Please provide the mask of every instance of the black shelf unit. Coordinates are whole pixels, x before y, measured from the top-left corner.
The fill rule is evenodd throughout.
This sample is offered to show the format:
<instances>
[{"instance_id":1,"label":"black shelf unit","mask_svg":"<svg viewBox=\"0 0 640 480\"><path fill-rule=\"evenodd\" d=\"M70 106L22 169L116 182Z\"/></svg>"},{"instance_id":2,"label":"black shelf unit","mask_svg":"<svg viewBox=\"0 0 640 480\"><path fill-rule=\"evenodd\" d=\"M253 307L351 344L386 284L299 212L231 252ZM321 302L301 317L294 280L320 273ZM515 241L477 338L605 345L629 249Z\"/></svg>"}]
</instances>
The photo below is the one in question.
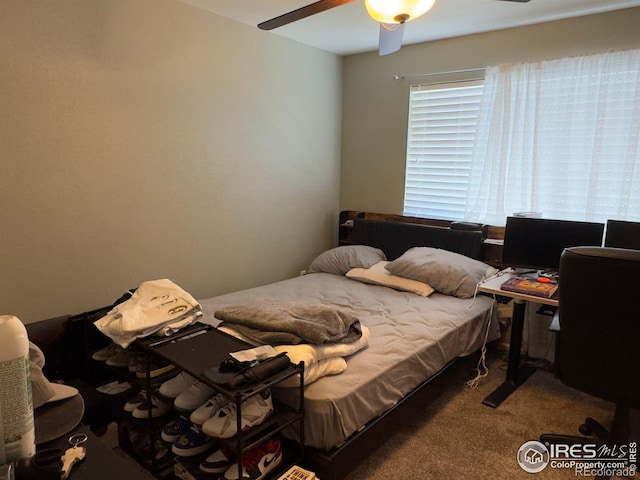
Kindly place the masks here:
<instances>
[{"instance_id":1,"label":"black shelf unit","mask_svg":"<svg viewBox=\"0 0 640 480\"><path fill-rule=\"evenodd\" d=\"M169 337L163 338L153 337L137 340L136 344L143 348L147 354L147 359L152 355L158 355L211 388L234 402L236 406L237 416L237 435L228 439L221 439L236 453L239 472L241 474L243 454L284 430L297 422L299 441L296 445L299 452L295 455L287 454L283 448L283 462L267 478L275 478L276 473L282 473L294 463L303 459L304 451L304 363L289 366L284 370L260 382L252 384L246 388L235 390L229 390L212 382L203 375L205 371L229 358L229 353L254 347L253 346L206 324L195 324ZM297 408L285 405L272 398L274 405L274 413L261 424L245 431L241 430L241 421L242 403L254 396L295 375L299 375L299 402ZM292 445L288 442L283 442L288 451Z\"/></svg>"},{"instance_id":2,"label":"black shelf unit","mask_svg":"<svg viewBox=\"0 0 640 480\"><path fill-rule=\"evenodd\" d=\"M118 425L118 446L140 465L159 479L173 479L173 471L174 457L169 451L161 457L156 456L160 452L156 447L156 443L160 443L160 433L170 417L166 415L153 418L149 413L146 418L137 418L123 409L126 400L138 392L144 390L150 395L159 388L162 383L178 374L180 370L176 367L170 371L156 375L152 375L149 368L152 363L153 352L149 351L136 341L127 348L140 355L144 355L144 363L146 370L143 375L130 371L128 367L104 365L113 375L116 379L127 381L132 387L123 394L118 394L120 400L113 414L113 419ZM132 433L138 436L137 442L131 439ZM157 395L158 400L168 404L168 402L161 397Z\"/></svg>"},{"instance_id":3,"label":"black shelf unit","mask_svg":"<svg viewBox=\"0 0 640 480\"><path fill-rule=\"evenodd\" d=\"M182 337L210 327L196 323L180 331L172 337L149 337L137 340L126 349L144 358L145 372L131 372L126 366L112 366L105 362L90 358L94 352L109 345L111 340L94 326L93 322L109 311L110 307L100 309L77 316L84 324L86 368L94 374L100 373L100 384L106 381L123 380L132 385L130 389L117 395L109 396L108 400L111 404L110 417L118 426L118 446L142 467L159 479L173 479L175 456L170 450L161 457L156 456L160 452L155 445L164 442L159 438L163 427L172 419L179 415L168 401L158 395L154 395L170 407L173 414L153 418L149 415L145 418L136 418L129 412L124 411L125 402L141 390L145 390L149 395L157 391L162 383L179 374L180 369L176 367L170 371L156 375L150 370L154 357L159 358L148 346L149 343ZM136 436L136 440L131 439Z\"/></svg>"}]
</instances>

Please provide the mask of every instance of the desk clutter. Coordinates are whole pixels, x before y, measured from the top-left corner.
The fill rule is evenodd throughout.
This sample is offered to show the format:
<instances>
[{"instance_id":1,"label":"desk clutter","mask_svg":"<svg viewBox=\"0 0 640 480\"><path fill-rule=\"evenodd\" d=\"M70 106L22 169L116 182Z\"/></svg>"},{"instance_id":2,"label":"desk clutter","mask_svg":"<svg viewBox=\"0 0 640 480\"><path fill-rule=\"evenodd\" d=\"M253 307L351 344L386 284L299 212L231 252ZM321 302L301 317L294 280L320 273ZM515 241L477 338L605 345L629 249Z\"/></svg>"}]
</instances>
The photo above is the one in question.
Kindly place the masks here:
<instances>
[{"instance_id":1,"label":"desk clutter","mask_svg":"<svg viewBox=\"0 0 640 480\"><path fill-rule=\"evenodd\" d=\"M557 283L546 282L525 278L512 277L501 284L501 288L502 290L520 293L540 297L549 298L553 296L559 288Z\"/></svg>"}]
</instances>

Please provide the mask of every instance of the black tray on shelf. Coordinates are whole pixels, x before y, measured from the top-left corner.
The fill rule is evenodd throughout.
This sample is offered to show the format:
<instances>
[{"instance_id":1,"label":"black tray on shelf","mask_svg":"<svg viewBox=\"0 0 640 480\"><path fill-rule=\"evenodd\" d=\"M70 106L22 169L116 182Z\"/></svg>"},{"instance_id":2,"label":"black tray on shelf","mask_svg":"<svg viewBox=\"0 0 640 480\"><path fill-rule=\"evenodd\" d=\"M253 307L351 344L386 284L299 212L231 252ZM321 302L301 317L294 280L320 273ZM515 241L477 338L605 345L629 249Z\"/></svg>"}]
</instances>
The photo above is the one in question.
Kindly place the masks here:
<instances>
[{"instance_id":1,"label":"black tray on shelf","mask_svg":"<svg viewBox=\"0 0 640 480\"><path fill-rule=\"evenodd\" d=\"M203 379L201 373L211 367L217 366L228 357L228 353L253 348L251 345L214 328L209 328L189 333L179 337L168 337L163 343L152 343L148 345L153 351L197 378Z\"/></svg>"}]
</instances>

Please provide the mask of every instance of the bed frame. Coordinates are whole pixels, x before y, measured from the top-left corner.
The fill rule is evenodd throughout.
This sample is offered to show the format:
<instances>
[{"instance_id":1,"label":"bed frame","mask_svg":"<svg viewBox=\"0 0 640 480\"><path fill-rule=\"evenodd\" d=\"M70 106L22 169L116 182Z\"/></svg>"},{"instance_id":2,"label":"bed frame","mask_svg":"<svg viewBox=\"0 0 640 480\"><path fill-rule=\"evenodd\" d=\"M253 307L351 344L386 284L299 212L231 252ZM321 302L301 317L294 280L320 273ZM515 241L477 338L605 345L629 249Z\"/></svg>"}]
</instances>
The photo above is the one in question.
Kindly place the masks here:
<instances>
[{"instance_id":1,"label":"bed frame","mask_svg":"<svg viewBox=\"0 0 640 480\"><path fill-rule=\"evenodd\" d=\"M491 264L499 264L501 254L500 241L503 237L503 229L476 224L460 223L403 216L343 210L340 214L338 243L342 245L355 244L364 244L382 249L390 260L397 258L409 248L415 246L431 246L447 249L479 259ZM474 354L451 362L440 371L422 383L390 409L374 419L339 446L327 451L305 447L304 466L314 471L320 480L339 480L346 477L354 468L377 449L383 441L395 432L399 425L412 421L415 412L421 410L440 395L445 384L452 379L468 375L477 363L478 355ZM84 359L88 358L87 352L108 344L105 337L94 329L86 327L109 310L111 306L71 317L64 317L65 324L69 322L84 332L83 342L79 340L73 344L85 346L78 356ZM87 375L94 376L96 372L93 368ZM95 338L86 336L88 329Z\"/></svg>"},{"instance_id":2,"label":"bed frame","mask_svg":"<svg viewBox=\"0 0 640 480\"><path fill-rule=\"evenodd\" d=\"M444 235L439 238L426 233L421 234L412 226L419 225L451 230L450 235L457 236L455 232L474 231L480 231L482 238L480 253L476 252L470 253L461 251L454 246L442 246L442 243L430 246L450 249L469 256L480 259L486 263L499 267L501 265L502 247L504 236L504 227L493 226L473 223L423 218L390 214L346 210L341 212L339 216L338 245L360 244L363 240L378 245L393 259L402 254L413 243L425 241L432 241L441 242ZM374 237L361 238L355 227L355 223L360 220L366 220L375 225L382 225L393 224L388 230L383 226L384 232L373 232ZM410 226L405 229L399 224Z\"/></svg>"},{"instance_id":3,"label":"bed frame","mask_svg":"<svg viewBox=\"0 0 640 480\"><path fill-rule=\"evenodd\" d=\"M429 246L445 249L487 262L487 255L496 256L496 252L486 246L495 244L487 241L488 231L499 237L500 231L492 231L490 227L478 224L443 222L392 215L370 214L362 212L345 211L340 214L340 232L339 245L362 244L382 249L390 260L397 258L409 248L416 246ZM328 451L305 447L305 465L322 480L341 480L361 462L375 451L398 427L414 417L413 411L421 410L439 396L446 381L454 376L466 375L474 368L478 357L474 355L452 361L439 372L426 380L389 410L372 420L362 429L355 433L341 445Z\"/></svg>"}]
</instances>

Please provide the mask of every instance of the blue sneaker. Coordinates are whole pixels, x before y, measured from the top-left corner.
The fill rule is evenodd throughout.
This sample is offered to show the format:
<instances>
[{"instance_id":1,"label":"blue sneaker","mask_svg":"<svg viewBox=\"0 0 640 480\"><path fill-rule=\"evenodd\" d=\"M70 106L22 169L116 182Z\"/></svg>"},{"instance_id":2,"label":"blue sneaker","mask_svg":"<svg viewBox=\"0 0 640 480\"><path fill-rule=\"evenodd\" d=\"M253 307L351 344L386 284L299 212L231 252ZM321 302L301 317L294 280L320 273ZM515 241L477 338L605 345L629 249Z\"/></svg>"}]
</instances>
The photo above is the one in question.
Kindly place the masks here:
<instances>
[{"instance_id":1,"label":"blue sneaker","mask_svg":"<svg viewBox=\"0 0 640 480\"><path fill-rule=\"evenodd\" d=\"M210 437L205 434L196 426L192 425L186 433L173 442L172 449L173 453L179 456L188 457L197 455L205 452L215 446L216 442L214 438Z\"/></svg>"},{"instance_id":2,"label":"blue sneaker","mask_svg":"<svg viewBox=\"0 0 640 480\"><path fill-rule=\"evenodd\" d=\"M186 434L190 428L192 424L186 417L181 415L170 422L164 427L161 434L161 438L165 441L171 443L175 442L180 436Z\"/></svg>"}]
</instances>

